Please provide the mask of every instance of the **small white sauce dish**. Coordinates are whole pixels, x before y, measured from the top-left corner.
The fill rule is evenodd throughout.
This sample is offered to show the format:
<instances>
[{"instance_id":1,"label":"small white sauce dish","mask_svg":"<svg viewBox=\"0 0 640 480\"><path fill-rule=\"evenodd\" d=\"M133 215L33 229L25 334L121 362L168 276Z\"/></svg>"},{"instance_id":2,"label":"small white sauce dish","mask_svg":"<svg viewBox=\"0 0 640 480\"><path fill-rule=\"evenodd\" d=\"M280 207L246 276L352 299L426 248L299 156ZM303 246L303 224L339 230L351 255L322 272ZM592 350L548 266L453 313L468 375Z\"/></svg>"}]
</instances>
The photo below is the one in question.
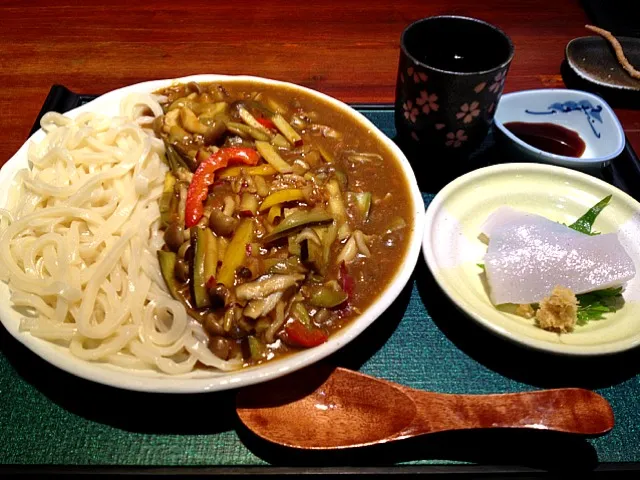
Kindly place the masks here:
<instances>
[{"instance_id":1,"label":"small white sauce dish","mask_svg":"<svg viewBox=\"0 0 640 480\"><path fill-rule=\"evenodd\" d=\"M511 154L524 161L549 163L582 170L590 170L603 167L622 152L625 144L624 132L617 117L609 105L599 96L583 91L567 89L538 89L510 93L502 96L495 115L496 138L506 149ZM587 147L580 157L572 157L550 153L530 145L519 138L504 126L509 122L544 123L555 124L577 132Z\"/></svg>"}]
</instances>

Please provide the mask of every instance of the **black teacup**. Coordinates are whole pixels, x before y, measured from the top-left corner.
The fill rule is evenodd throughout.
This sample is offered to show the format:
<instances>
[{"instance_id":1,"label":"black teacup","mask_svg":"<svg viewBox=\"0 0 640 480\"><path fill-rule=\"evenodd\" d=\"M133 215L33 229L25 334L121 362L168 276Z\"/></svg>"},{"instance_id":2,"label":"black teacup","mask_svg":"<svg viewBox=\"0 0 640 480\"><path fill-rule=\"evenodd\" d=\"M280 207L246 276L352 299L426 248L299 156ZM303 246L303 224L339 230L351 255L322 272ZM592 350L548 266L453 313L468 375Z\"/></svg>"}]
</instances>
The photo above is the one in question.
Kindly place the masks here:
<instances>
[{"instance_id":1,"label":"black teacup","mask_svg":"<svg viewBox=\"0 0 640 480\"><path fill-rule=\"evenodd\" d=\"M395 122L400 141L410 149L419 152L421 157L434 153L441 155L468 154L479 146L488 133L514 52L513 44L507 35L496 27L477 19L455 16L438 16L418 20L407 27L401 37L401 49L397 81L395 108Z\"/></svg>"}]
</instances>

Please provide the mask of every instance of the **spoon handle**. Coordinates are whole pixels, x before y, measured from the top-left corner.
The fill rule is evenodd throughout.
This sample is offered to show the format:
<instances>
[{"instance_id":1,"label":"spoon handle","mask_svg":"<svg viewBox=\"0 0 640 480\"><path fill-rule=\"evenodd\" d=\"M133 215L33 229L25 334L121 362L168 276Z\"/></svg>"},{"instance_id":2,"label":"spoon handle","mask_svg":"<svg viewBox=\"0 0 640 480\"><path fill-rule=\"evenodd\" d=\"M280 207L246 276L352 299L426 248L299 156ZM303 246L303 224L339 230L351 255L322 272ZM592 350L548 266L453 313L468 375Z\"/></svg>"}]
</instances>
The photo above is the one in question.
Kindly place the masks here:
<instances>
[{"instance_id":1,"label":"spoon handle","mask_svg":"<svg viewBox=\"0 0 640 480\"><path fill-rule=\"evenodd\" d=\"M414 434L416 429L421 429L423 433L451 430L487 428L523 428L571 433L592 436L602 435L614 427L614 416L610 405L603 397L591 391L577 388L570 388L507 394L483 395L451 395L420 391L405 387L405 392L413 398L417 408L416 420L407 428Z\"/></svg>"}]
</instances>

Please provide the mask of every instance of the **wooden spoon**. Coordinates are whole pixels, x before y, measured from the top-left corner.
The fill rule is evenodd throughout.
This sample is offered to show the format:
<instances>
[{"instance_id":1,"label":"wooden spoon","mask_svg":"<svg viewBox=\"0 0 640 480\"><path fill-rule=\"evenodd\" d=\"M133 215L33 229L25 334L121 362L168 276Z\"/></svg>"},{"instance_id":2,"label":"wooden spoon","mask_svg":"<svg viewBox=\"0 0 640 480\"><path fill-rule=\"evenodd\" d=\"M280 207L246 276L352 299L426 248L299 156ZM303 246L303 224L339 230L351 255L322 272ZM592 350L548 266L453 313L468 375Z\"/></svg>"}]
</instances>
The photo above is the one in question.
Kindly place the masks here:
<instances>
[{"instance_id":1,"label":"wooden spoon","mask_svg":"<svg viewBox=\"0 0 640 480\"><path fill-rule=\"evenodd\" d=\"M508 394L480 395L443 394L417 390L342 368L314 366L273 381L245 388L238 393L236 401L239 418L253 433L271 442L300 449L326 449L365 446L443 431L494 428L544 430L590 436L604 435L614 427L613 411L605 399L590 390L570 388Z\"/></svg>"}]
</instances>

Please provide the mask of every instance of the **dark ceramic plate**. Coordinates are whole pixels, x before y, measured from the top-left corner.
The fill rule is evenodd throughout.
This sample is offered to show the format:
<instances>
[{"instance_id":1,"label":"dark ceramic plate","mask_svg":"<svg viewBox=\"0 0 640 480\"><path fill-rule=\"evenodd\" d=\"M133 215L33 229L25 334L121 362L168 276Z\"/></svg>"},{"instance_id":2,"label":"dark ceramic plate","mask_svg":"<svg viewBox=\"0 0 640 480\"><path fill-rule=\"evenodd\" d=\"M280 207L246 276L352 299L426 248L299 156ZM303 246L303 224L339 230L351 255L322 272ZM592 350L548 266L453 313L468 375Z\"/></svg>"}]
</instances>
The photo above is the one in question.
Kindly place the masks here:
<instances>
[{"instance_id":1,"label":"dark ceramic plate","mask_svg":"<svg viewBox=\"0 0 640 480\"><path fill-rule=\"evenodd\" d=\"M593 36L589 37L582 37L571 40L567 45L565 52L567 62L572 71L583 80L600 86L629 91L640 91L640 80L632 78L620 65L610 44L601 37ZM640 70L640 39L628 37L617 37L629 62L636 68Z\"/></svg>"}]
</instances>

